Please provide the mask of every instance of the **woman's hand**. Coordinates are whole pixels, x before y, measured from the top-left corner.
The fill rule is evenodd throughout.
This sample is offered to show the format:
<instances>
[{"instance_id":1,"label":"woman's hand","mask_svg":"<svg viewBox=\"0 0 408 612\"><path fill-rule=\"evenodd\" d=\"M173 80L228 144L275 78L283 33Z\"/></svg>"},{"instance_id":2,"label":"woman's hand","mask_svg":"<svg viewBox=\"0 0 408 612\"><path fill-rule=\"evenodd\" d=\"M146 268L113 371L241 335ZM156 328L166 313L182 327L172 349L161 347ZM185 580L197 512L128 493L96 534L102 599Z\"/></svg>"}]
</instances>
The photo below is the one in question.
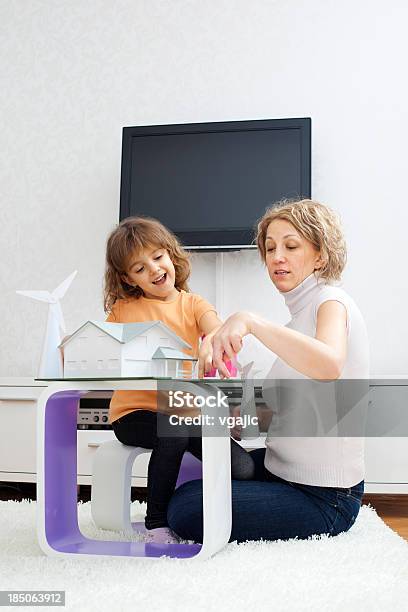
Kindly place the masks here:
<instances>
[{"instance_id":1,"label":"woman's hand","mask_svg":"<svg viewBox=\"0 0 408 612\"><path fill-rule=\"evenodd\" d=\"M221 377L230 378L230 374L223 360L233 360L242 347L242 339L250 333L251 314L247 312L238 312L228 318L218 331L214 335L212 339L213 353L212 363L214 367L218 369Z\"/></svg>"}]
</instances>

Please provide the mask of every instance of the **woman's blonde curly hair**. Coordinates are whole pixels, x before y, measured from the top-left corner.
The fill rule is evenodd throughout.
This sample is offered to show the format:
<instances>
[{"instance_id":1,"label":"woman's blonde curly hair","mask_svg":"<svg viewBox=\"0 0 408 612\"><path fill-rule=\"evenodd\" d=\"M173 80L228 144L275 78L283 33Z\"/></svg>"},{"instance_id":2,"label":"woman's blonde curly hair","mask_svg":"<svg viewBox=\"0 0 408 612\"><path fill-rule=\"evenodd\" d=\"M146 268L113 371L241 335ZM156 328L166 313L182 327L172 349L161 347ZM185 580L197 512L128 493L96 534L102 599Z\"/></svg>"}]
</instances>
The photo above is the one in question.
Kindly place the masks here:
<instances>
[{"instance_id":1,"label":"woman's blonde curly hair","mask_svg":"<svg viewBox=\"0 0 408 612\"><path fill-rule=\"evenodd\" d=\"M337 214L327 206L309 199L301 200L283 200L267 210L258 223L256 241L262 260L266 262L266 248L265 243L268 226L274 219L283 219L291 223L297 231L321 253L322 267L316 271L319 277L326 279L328 282L340 280L347 258L346 245L340 220Z\"/></svg>"},{"instance_id":2,"label":"woman's blonde curly hair","mask_svg":"<svg viewBox=\"0 0 408 612\"><path fill-rule=\"evenodd\" d=\"M191 270L189 256L183 249L175 235L164 226L157 219L146 217L128 217L120 222L108 237L106 251L106 262L104 280L104 309L106 313L110 312L117 299L139 298L144 294L140 288L128 284L124 279L127 273L131 257L136 253L153 246L166 249L175 268L175 287L179 290L190 291L187 282Z\"/></svg>"}]
</instances>

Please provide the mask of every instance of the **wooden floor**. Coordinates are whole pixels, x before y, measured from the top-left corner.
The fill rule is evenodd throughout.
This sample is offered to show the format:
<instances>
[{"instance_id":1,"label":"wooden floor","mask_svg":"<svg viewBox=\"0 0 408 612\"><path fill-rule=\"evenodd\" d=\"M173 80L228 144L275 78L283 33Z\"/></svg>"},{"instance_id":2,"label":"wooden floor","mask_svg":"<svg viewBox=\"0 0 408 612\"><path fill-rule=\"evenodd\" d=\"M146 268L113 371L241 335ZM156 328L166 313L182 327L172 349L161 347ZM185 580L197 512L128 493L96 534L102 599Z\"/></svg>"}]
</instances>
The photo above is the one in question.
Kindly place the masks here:
<instances>
[{"instance_id":1,"label":"wooden floor","mask_svg":"<svg viewBox=\"0 0 408 612\"><path fill-rule=\"evenodd\" d=\"M403 538L408 541L408 495L386 494L365 494L363 498L363 504L369 504L375 509L377 513L388 526L399 534Z\"/></svg>"},{"instance_id":2,"label":"wooden floor","mask_svg":"<svg viewBox=\"0 0 408 612\"><path fill-rule=\"evenodd\" d=\"M374 494L365 494L363 498L363 504L370 504L387 525L402 537L408 541L408 495ZM23 499L36 499L35 483L24 483L0 482L0 500L13 500L20 501ZM146 501L146 488L132 488L132 500ZM85 502L90 500L90 486L81 486L79 492L78 499Z\"/></svg>"}]
</instances>

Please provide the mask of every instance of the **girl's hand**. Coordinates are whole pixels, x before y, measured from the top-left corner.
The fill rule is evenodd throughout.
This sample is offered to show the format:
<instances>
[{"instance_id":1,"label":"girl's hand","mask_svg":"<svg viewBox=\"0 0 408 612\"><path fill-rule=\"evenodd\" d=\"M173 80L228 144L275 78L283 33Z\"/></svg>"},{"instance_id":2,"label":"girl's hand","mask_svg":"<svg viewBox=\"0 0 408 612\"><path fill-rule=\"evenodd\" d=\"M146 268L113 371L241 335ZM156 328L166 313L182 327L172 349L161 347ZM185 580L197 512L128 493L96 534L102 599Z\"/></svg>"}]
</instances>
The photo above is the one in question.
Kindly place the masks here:
<instances>
[{"instance_id":1,"label":"girl's hand","mask_svg":"<svg viewBox=\"0 0 408 612\"><path fill-rule=\"evenodd\" d=\"M228 318L222 326L214 335L212 339L213 351L213 366L218 369L221 377L230 378L230 374L223 360L228 359L233 360L242 347L242 339L250 333L251 314L246 312L238 312Z\"/></svg>"},{"instance_id":2,"label":"girl's hand","mask_svg":"<svg viewBox=\"0 0 408 612\"><path fill-rule=\"evenodd\" d=\"M199 351L198 362L198 378L204 378L205 374L209 372L213 368L212 364L213 354L213 349L211 341L211 337L206 336L203 340L200 347Z\"/></svg>"}]
</instances>

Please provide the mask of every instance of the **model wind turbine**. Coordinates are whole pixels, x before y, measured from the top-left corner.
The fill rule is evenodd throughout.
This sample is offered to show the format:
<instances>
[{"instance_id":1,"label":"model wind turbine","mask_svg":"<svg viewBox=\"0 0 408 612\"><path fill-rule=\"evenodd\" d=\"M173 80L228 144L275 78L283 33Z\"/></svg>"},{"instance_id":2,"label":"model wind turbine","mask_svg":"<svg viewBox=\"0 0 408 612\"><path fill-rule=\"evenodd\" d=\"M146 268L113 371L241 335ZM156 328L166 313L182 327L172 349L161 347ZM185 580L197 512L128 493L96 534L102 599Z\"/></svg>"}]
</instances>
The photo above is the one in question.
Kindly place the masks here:
<instances>
[{"instance_id":1,"label":"model wind turbine","mask_svg":"<svg viewBox=\"0 0 408 612\"><path fill-rule=\"evenodd\" d=\"M53 292L30 290L18 290L17 293L49 304L48 317L41 358L38 378L59 378L63 377L63 365L62 354L59 346L66 331L63 315L60 302L71 284L77 273L75 270L71 275L64 280Z\"/></svg>"},{"instance_id":2,"label":"model wind turbine","mask_svg":"<svg viewBox=\"0 0 408 612\"><path fill-rule=\"evenodd\" d=\"M237 362L237 367L241 375L242 383L242 398L240 415L244 419L246 415L251 418L252 422L241 430L241 439L253 439L259 437L259 428L257 422L257 416L255 396L254 378L261 370L254 369L251 373L251 371L255 361L252 361L243 366ZM251 374L251 378L249 378L250 372Z\"/></svg>"}]
</instances>

